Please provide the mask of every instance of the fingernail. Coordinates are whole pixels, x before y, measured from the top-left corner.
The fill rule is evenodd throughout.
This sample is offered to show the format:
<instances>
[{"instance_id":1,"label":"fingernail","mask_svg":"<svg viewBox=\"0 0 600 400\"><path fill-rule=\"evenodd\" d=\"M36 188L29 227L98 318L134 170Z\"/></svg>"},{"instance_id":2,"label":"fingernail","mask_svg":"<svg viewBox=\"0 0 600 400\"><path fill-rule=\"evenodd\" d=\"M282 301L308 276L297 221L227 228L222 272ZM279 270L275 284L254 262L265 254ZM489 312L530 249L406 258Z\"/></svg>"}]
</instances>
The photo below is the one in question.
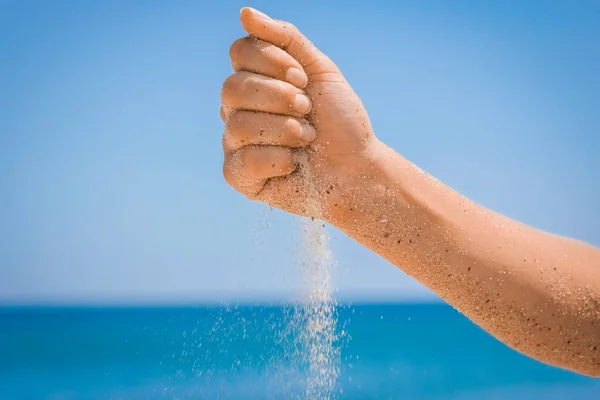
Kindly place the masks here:
<instances>
[{"instance_id":1,"label":"fingernail","mask_svg":"<svg viewBox=\"0 0 600 400\"><path fill-rule=\"evenodd\" d=\"M270 17L263 13L253 8L249 7L248 8L249 10L257 16L261 18L269 21L272 20Z\"/></svg>"},{"instance_id":2,"label":"fingernail","mask_svg":"<svg viewBox=\"0 0 600 400\"><path fill-rule=\"evenodd\" d=\"M295 96L294 107L295 111L296 111L301 114L306 114L310 111L311 107L310 101L309 101L308 97L302 94L298 94Z\"/></svg>"},{"instance_id":3,"label":"fingernail","mask_svg":"<svg viewBox=\"0 0 600 400\"><path fill-rule=\"evenodd\" d=\"M314 129L311 125L307 124L302 124L301 129L300 135L300 139L307 142L311 142L315 137L316 133Z\"/></svg>"},{"instance_id":4,"label":"fingernail","mask_svg":"<svg viewBox=\"0 0 600 400\"><path fill-rule=\"evenodd\" d=\"M296 68L289 68L286 73L286 80L293 85L301 89L302 89L306 86L308 82L308 78L305 72Z\"/></svg>"}]
</instances>

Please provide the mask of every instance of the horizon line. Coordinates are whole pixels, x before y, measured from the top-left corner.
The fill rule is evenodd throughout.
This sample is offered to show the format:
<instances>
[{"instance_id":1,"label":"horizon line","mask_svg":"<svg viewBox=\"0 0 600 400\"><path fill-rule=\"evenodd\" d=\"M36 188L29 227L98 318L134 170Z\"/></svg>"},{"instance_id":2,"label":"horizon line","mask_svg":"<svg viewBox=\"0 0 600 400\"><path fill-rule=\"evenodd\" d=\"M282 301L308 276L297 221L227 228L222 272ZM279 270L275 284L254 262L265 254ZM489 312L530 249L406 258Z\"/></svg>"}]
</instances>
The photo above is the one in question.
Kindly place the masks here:
<instances>
[{"instance_id":1,"label":"horizon line","mask_svg":"<svg viewBox=\"0 0 600 400\"><path fill-rule=\"evenodd\" d=\"M0 301L0 308L115 308L192 308L197 307L216 308L239 307L270 307L293 306L305 304L304 299L291 300L247 299L238 299L218 300L205 299L201 300L181 300L161 301L143 300L139 301L129 300L65 301L56 300L52 301ZM370 305L447 305L442 299L435 298L345 298L343 299L332 299L331 303L339 307Z\"/></svg>"}]
</instances>

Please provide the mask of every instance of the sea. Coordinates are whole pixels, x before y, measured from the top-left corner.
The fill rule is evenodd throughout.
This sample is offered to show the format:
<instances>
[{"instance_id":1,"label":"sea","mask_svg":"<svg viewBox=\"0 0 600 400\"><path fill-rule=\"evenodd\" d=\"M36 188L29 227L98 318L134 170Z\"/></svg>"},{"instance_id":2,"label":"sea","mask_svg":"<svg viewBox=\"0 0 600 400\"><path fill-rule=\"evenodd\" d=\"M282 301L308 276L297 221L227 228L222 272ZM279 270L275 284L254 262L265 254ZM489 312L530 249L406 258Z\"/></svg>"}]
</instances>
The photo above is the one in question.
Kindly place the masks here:
<instances>
[{"instance_id":1,"label":"sea","mask_svg":"<svg viewBox=\"0 0 600 400\"><path fill-rule=\"evenodd\" d=\"M64 400L305 399L307 385L311 384L301 342L298 309L294 304L278 305L239 305L154 307L0 307L0 400ZM442 304L348 304L336 305L336 351L324 351L319 357L335 357L339 368L333 387L313 397L320 399L507 399L511 400L528 399L600 399L600 380L583 376L540 363L505 346L449 306Z\"/></svg>"}]
</instances>

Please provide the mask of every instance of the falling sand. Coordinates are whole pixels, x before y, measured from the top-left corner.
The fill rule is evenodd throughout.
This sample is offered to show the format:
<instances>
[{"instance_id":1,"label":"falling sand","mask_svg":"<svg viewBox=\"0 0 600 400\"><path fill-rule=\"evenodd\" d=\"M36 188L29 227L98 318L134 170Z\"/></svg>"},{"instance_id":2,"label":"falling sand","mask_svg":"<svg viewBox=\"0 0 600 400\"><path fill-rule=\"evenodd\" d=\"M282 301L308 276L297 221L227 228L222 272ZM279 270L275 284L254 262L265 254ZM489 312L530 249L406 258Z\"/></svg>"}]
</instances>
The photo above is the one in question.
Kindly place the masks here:
<instances>
[{"instance_id":1,"label":"falling sand","mask_svg":"<svg viewBox=\"0 0 600 400\"><path fill-rule=\"evenodd\" d=\"M304 398L309 399L324 400L333 398L335 394L340 367L340 359L336 329L337 320L336 315L336 305L333 295L332 275L333 261L328 244L328 236L323 222L318 218L321 214L314 183L307 168L303 168L305 176L304 180L308 190L308 209L310 217L302 218L300 226L302 234L302 249L300 259L305 281L306 292L295 311L295 319L299 342L297 346L300 352L300 361L306 370L305 394Z\"/></svg>"}]
</instances>

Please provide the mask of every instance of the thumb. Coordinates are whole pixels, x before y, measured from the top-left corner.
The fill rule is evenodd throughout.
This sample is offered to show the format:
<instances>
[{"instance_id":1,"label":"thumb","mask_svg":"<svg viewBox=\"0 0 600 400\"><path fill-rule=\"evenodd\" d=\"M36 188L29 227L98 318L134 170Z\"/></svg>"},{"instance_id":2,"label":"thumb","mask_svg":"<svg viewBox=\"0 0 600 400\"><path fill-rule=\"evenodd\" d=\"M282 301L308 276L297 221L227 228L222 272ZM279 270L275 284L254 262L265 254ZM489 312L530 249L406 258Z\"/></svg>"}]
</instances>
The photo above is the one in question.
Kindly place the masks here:
<instances>
[{"instance_id":1,"label":"thumb","mask_svg":"<svg viewBox=\"0 0 600 400\"><path fill-rule=\"evenodd\" d=\"M268 42L285 50L302 65L308 76L326 73L334 73L339 71L333 62L316 48L295 26L287 22L275 20L263 13L250 7L244 7L241 11L240 18L243 28L252 36L264 41Z\"/></svg>"}]
</instances>

